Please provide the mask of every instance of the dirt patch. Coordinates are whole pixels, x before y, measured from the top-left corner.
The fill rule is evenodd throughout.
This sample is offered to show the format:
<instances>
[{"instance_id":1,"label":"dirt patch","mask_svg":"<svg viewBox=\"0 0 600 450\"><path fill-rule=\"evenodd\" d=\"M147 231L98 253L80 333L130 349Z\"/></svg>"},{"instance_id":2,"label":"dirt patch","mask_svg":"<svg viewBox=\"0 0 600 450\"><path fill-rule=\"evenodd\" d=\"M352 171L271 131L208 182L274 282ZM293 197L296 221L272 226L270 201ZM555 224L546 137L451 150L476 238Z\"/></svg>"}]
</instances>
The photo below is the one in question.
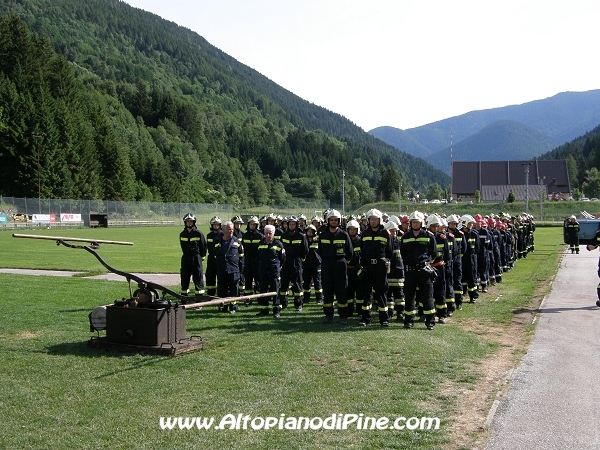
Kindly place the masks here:
<instances>
[{"instance_id":1,"label":"dirt patch","mask_svg":"<svg viewBox=\"0 0 600 450\"><path fill-rule=\"evenodd\" d=\"M454 384L446 389L452 389L452 394L459 399L455 416L450 421L451 430L450 435L451 443L444 447L449 450L470 449L485 449L492 430L485 426L491 408L495 400L500 400L504 396L510 385L512 371L519 365L529 346L532 336L531 330L526 329L532 324L545 292L540 292L535 294L531 303L526 307L516 311L509 326L483 324L479 321L474 319L460 321L459 326L465 331L484 336L491 341L499 344L499 349L480 364L472 369L481 375L472 389L462 388Z\"/></svg>"}]
</instances>

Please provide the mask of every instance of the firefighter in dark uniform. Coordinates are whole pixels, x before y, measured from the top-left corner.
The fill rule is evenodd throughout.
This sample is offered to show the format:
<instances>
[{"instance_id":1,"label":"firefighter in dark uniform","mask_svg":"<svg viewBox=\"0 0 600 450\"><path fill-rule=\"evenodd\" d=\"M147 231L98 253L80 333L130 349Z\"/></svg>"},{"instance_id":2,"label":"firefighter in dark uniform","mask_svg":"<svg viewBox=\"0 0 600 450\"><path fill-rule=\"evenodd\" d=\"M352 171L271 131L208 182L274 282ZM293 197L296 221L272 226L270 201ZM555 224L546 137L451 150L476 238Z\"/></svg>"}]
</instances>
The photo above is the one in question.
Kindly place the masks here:
<instances>
[{"instance_id":1,"label":"firefighter in dark uniform","mask_svg":"<svg viewBox=\"0 0 600 450\"><path fill-rule=\"evenodd\" d=\"M271 213L266 217L267 221L266 219L268 225L273 225L275 228L274 240L282 241L281 240L281 238L283 234L283 231L277 223L277 216L273 213Z\"/></svg>"},{"instance_id":2,"label":"firefighter in dark uniform","mask_svg":"<svg viewBox=\"0 0 600 450\"><path fill-rule=\"evenodd\" d=\"M567 239L570 249L570 253L572 254L574 253L579 254L579 235L580 227L575 215L572 215L565 224Z\"/></svg>"},{"instance_id":3,"label":"firefighter in dark uniform","mask_svg":"<svg viewBox=\"0 0 600 450\"><path fill-rule=\"evenodd\" d=\"M318 241L317 230L315 226L311 224L306 227L305 231L305 235L307 239L307 243L309 248L307 256L303 262L303 270L302 274L303 278L303 295L304 297L303 304L307 304L310 302L311 294L313 291L317 305L323 305L323 293L321 277L321 257L318 252ZM312 291L311 288L311 282L312 284Z\"/></svg>"},{"instance_id":4,"label":"firefighter in dark uniform","mask_svg":"<svg viewBox=\"0 0 600 450\"><path fill-rule=\"evenodd\" d=\"M243 236L243 232L241 229L241 227L244 223L243 219L238 215L235 215L231 220L234 226L233 235L235 237L239 240L242 240Z\"/></svg>"},{"instance_id":5,"label":"firefighter in dark uniform","mask_svg":"<svg viewBox=\"0 0 600 450\"><path fill-rule=\"evenodd\" d=\"M389 327L387 296L388 285L387 278L387 273L392 255L392 240L382 224L382 213L376 209L372 209L367 213L368 227L361 235L361 253L362 265L365 276L364 280L363 301L359 326L365 326L371 323L372 318L371 307L372 301L377 303L379 323L384 327Z\"/></svg>"},{"instance_id":6,"label":"firefighter in dark uniform","mask_svg":"<svg viewBox=\"0 0 600 450\"><path fill-rule=\"evenodd\" d=\"M463 287L463 293L466 290L468 294L471 303L475 303L479 295L477 288L477 271L478 265L477 261L480 243L479 234L473 227L475 223L475 219L470 215L463 215L462 220L464 225L463 228L466 240L466 247L463 253L462 268L463 266L463 276L462 280L463 284L466 288Z\"/></svg>"},{"instance_id":7,"label":"firefighter in dark uniform","mask_svg":"<svg viewBox=\"0 0 600 450\"><path fill-rule=\"evenodd\" d=\"M440 219L437 215L433 214L427 217L427 225L429 232L433 234L435 238L437 250L437 255L435 259L430 261L431 265L437 272L433 285L433 292L434 302L438 319L438 323L446 323L447 314L446 295L446 289L445 266L450 260L450 252L446 234L440 231L441 223Z\"/></svg>"},{"instance_id":8,"label":"firefighter in dark uniform","mask_svg":"<svg viewBox=\"0 0 600 450\"><path fill-rule=\"evenodd\" d=\"M454 284L453 276L454 272L453 268L453 264L455 257L455 253L456 239L453 233L449 229L448 223L445 217L440 217L441 227L439 231L445 235L448 244L449 252L449 260L445 261L444 265L445 289L445 293L446 311L447 317L452 317L456 309L454 289Z\"/></svg>"},{"instance_id":9,"label":"firefighter in dark uniform","mask_svg":"<svg viewBox=\"0 0 600 450\"><path fill-rule=\"evenodd\" d=\"M455 306L456 310L462 310L463 297L462 274L462 261L465 250L467 246L465 235L462 230L457 227L461 222L460 216L456 215L451 215L448 219L448 231L454 235L454 247L452 267L452 274L454 294Z\"/></svg>"},{"instance_id":10,"label":"firefighter in dark uniform","mask_svg":"<svg viewBox=\"0 0 600 450\"><path fill-rule=\"evenodd\" d=\"M353 248L347 233L340 228L341 218L339 211L332 209L328 214L319 236L318 251L322 259L322 277L324 301L323 306L325 317L324 323L332 323L334 312L334 295L337 300L340 323L344 325L347 324L348 308L346 293L347 283L347 265L353 255Z\"/></svg>"},{"instance_id":11,"label":"firefighter in dark uniform","mask_svg":"<svg viewBox=\"0 0 600 450\"><path fill-rule=\"evenodd\" d=\"M491 217L488 220L488 230L492 238L492 255L490 269L490 278L494 277L493 278L493 284L497 283L502 282L502 268L501 247L503 244L503 237L500 231L496 227L496 220Z\"/></svg>"},{"instance_id":12,"label":"firefighter in dark uniform","mask_svg":"<svg viewBox=\"0 0 600 450\"><path fill-rule=\"evenodd\" d=\"M479 236L479 245L480 243L479 252L477 257L478 271L478 276L480 283L481 292L488 293L489 279L490 257L493 248L491 240L492 238L487 229L487 222L484 222L485 219L479 214L474 215L475 223L475 228Z\"/></svg>"},{"instance_id":13,"label":"firefighter in dark uniform","mask_svg":"<svg viewBox=\"0 0 600 450\"><path fill-rule=\"evenodd\" d=\"M600 246L600 230L598 230L595 235L593 239L591 241L586 247L587 250L590 251L594 250ZM598 300L596 301L596 305L600 307L600 282L597 287L597 294ZM600 260L599 258L598 267L598 275L600 278Z\"/></svg>"},{"instance_id":14,"label":"firefighter in dark uniform","mask_svg":"<svg viewBox=\"0 0 600 450\"><path fill-rule=\"evenodd\" d=\"M348 302L348 317L353 317L355 310L360 316L362 307L363 297L362 287L363 283L360 279L362 274L360 243L361 242L360 231L360 224L355 220L351 220L347 223L346 230L350 238L353 249L353 256L347 266L347 271L348 283L346 291L346 295Z\"/></svg>"},{"instance_id":15,"label":"firefighter in dark uniform","mask_svg":"<svg viewBox=\"0 0 600 450\"><path fill-rule=\"evenodd\" d=\"M279 318L281 309L279 293L280 293L280 275L281 267L286 260L284 245L279 241L274 239L275 225L267 225L264 229L264 237L261 241L258 247L258 262L259 285L261 293L275 292L276 294L273 299L273 318ZM262 308L257 315L261 316L269 314L269 302L268 298L262 297L257 301Z\"/></svg>"},{"instance_id":16,"label":"firefighter in dark uniform","mask_svg":"<svg viewBox=\"0 0 600 450\"><path fill-rule=\"evenodd\" d=\"M217 289L217 282L216 259L215 247L223 234L221 227L222 220L217 216L215 216L209 220L211 229L206 237L207 245L207 261L205 274L206 280L206 293L210 296L215 296Z\"/></svg>"},{"instance_id":17,"label":"firefighter in dark uniform","mask_svg":"<svg viewBox=\"0 0 600 450\"><path fill-rule=\"evenodd\" d=\"M303 261L306 257L308 253L308 244L305 235L299 231L299 219L295 216L290 216L287 221L288 225L288 230L283 233L281 241L284 246L286 254L286 260L281 271L281 284L280 288L282 308L286 308L288 301L287 295L291 284L291 291L294 298L294 306L297 311L302 311L303 303L302 277L303 271Z\"/></svg>"},{"instance_id":18,"label":"firefighter in dark uniform","mask_svg":"<svg viewBox=\"0 0 600 450\"><path fill-rule=\"evenodd\" d=\"M244 269L244 281L245 279L244 292L245 295L250 295L258 293L258 247L264 235L258 231L259 222L257 216L252 216L248 221L246 231L242 237L242 243L244 247L245 260ZM248 300L246 304L251 304Z\"/></svg>"},{"instance_id":19,"label":"firefighter in dark uniform","mask_svg":"<svg viewBox=\"0 0 600 450\"><path fill-rule=\"evenodd\" d=\"M401 254L403 258L405 273L404 291L406 304L405 309L404 328L411 329L414 324L414 317L416 313L416 298L423 307L426 328L433 331L435 323L435 308L433 300L433 278L436 272L430 265L430 261L435 260L437 256L437 250L435 238L432 233L422 228L425 220L423 213L416 211L409 216L410 228L401 238Z\"/></svg>"},{"instance_id":20,"label":"firefighter in dark uniform","mask_svg":"<svg viewBox=\"0 0 600 450\"><path fill-rule=\"evenodd\" d=\"M234 236L234 225L230 220L223 225L223 233L219 241L215 246L215 251L217 274L217 296L223 298L239 296L239 282L244 270L244 251L243 246L240 240ZM232 302L224 305L223 310L234 314L238 309L237 302Z\"/></svg>"},{"instance_id":21,"label":"firefighter in dark uniform","mask_svg":"<svg viewBox=\"0 0 600 450\"><path fill-rule=\"evenodd\" d=\"M187 296L189 292L190 276L194 284L196 296L204 295L204 285L202 259L206 256L207 248L206 240L204 235L196 226L196 217L192 214L188 212L183 219L185 227L179 236L180 244L182 251L180 275L181 279L181 294Z\"/></svg>"},{"instance_id":22,"label":"firefighter in dark uniform","mask_svg":"<svg viewBox=\"0 0 600 450\"><path fill-rule=\"evenodd\" d=\"M390 270L387 277L388 285L388 289L387 293L389 318L391 319L395 311L397 321L404 321L404 315L405 304L404 295L404 266L400 249L401 237L404 233L399 228L398 224L395 219L395 216L391 216L385 227L389 234L392 242L392 258L390 262Z\"/></svg>"}]
</instances>

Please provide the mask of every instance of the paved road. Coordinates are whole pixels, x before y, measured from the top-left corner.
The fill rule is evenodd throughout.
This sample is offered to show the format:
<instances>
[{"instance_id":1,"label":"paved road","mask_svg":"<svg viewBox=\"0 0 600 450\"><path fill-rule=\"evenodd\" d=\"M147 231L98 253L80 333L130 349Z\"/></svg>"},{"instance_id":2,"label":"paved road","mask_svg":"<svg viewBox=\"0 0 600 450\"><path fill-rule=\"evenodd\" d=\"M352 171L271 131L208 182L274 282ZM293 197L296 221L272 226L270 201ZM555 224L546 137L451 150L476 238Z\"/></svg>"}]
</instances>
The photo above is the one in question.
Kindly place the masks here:
<instances>
[{"instance_id":1,"label":"paved road","mask_svg":"<svg viewBox=\"0 0 600 450\"><path fill-rule=\"evenodd\" d=\"M82 272L45 270L21 269L12 269L0 268L0 273L5 273L20 274L42 276L58 276L71 277ZM170 286L179 285L180 281L180 274L155 274L133 273L137 276L146 281L154 282L163 286ZM84 278L95 279L103 279L115 281L126 281L125 277L112 273L105 273L107 274L93 276Z\"/></svg>"},{"instance_id":2,"label":"paved road","mask_svg":"<svg viewBox=\"0 0 600 450\"><path fill-rule=\"evenodd\" d=\"M550 294L543 301L536 331L530 347L519 368L513 372L511 387L499 405L492 423L492 435L487 445L487 450L568 449L600 449L600 308L595 306L598 281L597 271L599 251L588 252L583 246L579 255L565 254Z\"/></svg>"}]
</instances>

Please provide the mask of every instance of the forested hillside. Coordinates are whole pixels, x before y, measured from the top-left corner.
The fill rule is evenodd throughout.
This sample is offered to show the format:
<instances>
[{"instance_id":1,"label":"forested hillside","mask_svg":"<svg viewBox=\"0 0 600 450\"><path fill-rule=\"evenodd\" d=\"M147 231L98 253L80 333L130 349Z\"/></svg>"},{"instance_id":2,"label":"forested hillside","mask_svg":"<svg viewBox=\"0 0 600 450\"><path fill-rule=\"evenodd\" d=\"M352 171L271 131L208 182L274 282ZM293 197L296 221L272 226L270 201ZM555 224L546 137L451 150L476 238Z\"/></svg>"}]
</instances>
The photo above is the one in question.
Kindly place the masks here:
<instances>
[{"instance_id":1,"label":"forested hillside","mask_svg":"<svg viewBox=\"0 0 600 450\"><path fill-rule=\"evenodd\" d=\"M571 187L576 194L583 192L589 197L600 197L600 125L592 130L580 137L555 149L540 156L539 159L549 160L550 159L563 159L567 160Z\"/></svg>"},{"instance_id":2,"label":"forested hillside","mask_svg":"<svg viewBox=\"0 0 600 450\"><path fill-rule=\"evenodd\" d=\"M362 204L377 198L390 198L399 182L408 187L423 188L430 184L448 185L448 177L422 160L403 153L373 137L339 115L305 101L217 49L195 33L117 0L13 0L0 5L0 195L37 197L39 176L42 197L53 198L113 199L248 204L286 204L294 198L326 198L341 204L341 168L345 169L346 204Z\"/></svg>"}]
</instances>

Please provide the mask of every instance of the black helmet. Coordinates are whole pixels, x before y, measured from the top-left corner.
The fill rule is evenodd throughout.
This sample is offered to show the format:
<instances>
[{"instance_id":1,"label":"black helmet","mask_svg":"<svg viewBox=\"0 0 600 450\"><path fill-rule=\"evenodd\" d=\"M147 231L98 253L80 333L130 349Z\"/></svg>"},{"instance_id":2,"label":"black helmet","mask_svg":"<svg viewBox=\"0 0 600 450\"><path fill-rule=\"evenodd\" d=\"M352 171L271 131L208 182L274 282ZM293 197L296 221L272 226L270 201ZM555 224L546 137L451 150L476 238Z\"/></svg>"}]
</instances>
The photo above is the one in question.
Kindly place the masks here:
<instances>
[{"instance_id":1,"label":"black helmet","mask_svg":"<svg viewBox=\"0 0 600 450\"><path fill-rule=\"evenodd\" d=\"M191 220L192 221L195 223L196 223L196 216L191 213L187 213L184 217L183 219L184 223L187 221Z\"/></svg>"}]
</instances>

